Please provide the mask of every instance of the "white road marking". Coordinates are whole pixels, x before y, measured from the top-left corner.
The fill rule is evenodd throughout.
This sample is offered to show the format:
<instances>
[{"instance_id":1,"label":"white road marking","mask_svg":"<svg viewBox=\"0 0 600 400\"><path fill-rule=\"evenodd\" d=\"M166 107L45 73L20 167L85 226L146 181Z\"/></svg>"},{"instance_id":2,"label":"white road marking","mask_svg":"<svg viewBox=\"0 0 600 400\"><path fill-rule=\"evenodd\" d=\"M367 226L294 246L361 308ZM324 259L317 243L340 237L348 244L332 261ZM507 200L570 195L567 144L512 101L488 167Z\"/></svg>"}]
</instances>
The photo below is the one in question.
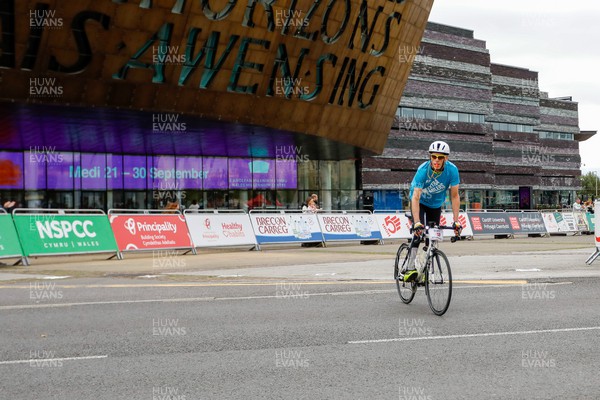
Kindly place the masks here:
<instances>
[{"instance_id":1,"label":"white road marking","mask_svg":"<svg viewBox=\"0 0 600 400\"><path fill-rule=\"evenodd\" d=\"M400 342L407 341L430 340L453 339L480 337L502 336L534 334L551 333L573 332L584 331L600 330L600 326L594 327L570 328L540 330L520 331L498 332L481 333L471 334L448 335L444 336L430 336L410 337L396 338L369 340L353 341L349 341L348 344L372 344L377 343Z\"/></svg>"},{"instance_id":2,"label":"white road marking","mask_svg":"<svg viewBox=\"0 0 600 400\"><path fill-rule=\"evenodd\" d=\"M98 356L94 356L74 357L59 358L47 359L40 359L20 360L4 361L0 361L0 365L20 364L29 363L53 362L56 361L70 361L81 360L96 359L100 359L107 358L109 355L102 355Z\"/></svg>"},{"instance_id":3,"label":"white road marking","mask_svg":"<svg viewBox=\"0 0 600 400\"><path fill-rule=\"evenodd\" d=\"M265 299L277 299L277 300L294 298L294 296L261 295L261 296L223 297L204 297L188 298L166 299L149 299L133 300L111 301L89 302L65 303L37 304L12 305L0 306L0 311L7 310L35 309L48 308L57 308L79 306L108 305L133 304L140 303L166 303L189 302L222 301L248 300ZM377 290L347 291L303 294L300 298L323 296L332 296L353 295L370 294L395 293L397 289L381 289ZM480 285L458 286L453 287L453 289L492 288L512 288L522 286L522 284L516 284L510 285L502 284L500 285ZM550 285L570 284L573 282L558 282L556 283L546 283Z\"/></svg>"}]
</instances>

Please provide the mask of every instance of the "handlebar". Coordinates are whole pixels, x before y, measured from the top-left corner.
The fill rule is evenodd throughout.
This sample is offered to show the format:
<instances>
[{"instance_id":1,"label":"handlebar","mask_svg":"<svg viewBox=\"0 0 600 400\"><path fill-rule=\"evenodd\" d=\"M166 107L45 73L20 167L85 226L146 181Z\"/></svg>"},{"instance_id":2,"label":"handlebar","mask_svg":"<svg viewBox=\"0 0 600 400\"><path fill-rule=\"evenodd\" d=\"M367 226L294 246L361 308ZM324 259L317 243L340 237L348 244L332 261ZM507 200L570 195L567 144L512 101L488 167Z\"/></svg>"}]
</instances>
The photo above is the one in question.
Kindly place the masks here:
<instances>
[{"instance_id":1,"label":"handlebar","mask_svg":"<svg viewBox=\"0 0 600 400\"><path fill-rule=\"evenodd\" d=\"M429 226L425 226L425 229L433 228L438 229L447 230L456 230L451 226L443 226L445 225L435 226L432 222ZM459 233L455 232L455 236L451 237L450 239L451 243L455 243L458 240L462 240L462 238ZM409 232L413 233L414 229L411 227Z\"/></svg>"}]
</instances>

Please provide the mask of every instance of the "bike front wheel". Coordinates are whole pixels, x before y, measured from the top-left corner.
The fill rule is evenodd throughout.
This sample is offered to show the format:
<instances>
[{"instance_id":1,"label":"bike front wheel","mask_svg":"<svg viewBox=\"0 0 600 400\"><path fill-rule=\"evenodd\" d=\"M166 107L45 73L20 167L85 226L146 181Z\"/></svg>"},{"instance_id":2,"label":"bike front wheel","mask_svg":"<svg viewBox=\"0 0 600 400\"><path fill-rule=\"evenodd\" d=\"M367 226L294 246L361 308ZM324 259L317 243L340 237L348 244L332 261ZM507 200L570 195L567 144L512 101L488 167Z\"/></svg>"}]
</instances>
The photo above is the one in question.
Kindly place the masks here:
<instances>
[{"instance_id":1,"label":"bike front wheel","mask_svg":"<svg viewBox=\"0 0 600 400\"><path fill-rule=\"evenodd\" d=\"M413 299L415 295L416 291L416 282L404 282L401 276L401 272L404 266L409 260L409 248L408 244L404 243L399 248L396 255L394 269L394 277L399 295L401 299L404 303L409 304Z\"/></svg>"},{"instance_id":2,"label":"bike front wheel","mask_svg":"<svg viewBox=\"0 0 600 400\"><path fill-rule=\"evenodd\" d=\"M426 270L425 283L425 288L428 302L432 311L439 316L443 315L447 310L451 301L452 291L452 277L449 262L446 256L443 252L436 250L431 256Z\"/></svg>"}]
</instances>

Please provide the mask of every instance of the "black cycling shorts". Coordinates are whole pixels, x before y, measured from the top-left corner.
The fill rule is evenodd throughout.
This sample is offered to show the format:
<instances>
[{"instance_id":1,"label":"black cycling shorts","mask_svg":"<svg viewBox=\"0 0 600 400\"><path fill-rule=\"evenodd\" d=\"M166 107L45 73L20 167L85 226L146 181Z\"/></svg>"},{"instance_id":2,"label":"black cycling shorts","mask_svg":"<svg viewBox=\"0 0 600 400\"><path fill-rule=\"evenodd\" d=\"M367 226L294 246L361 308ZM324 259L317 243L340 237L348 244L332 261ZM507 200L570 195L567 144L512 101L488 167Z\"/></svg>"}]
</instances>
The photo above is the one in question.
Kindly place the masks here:
<instances>
[{"instance_id":1,"label":"black cycling shorts","mask_svg":"<svg viewBox=\"0 0 600 400\"><path fill-rule=\"evenodd\" d=\"M423 225L427 226L429 222L435 222L436 226L440 224L441 213L442 211L441 207L437 208L431 208L420 203L419 204L419 215L420 221Z\"/></svg>"}]
</instances>

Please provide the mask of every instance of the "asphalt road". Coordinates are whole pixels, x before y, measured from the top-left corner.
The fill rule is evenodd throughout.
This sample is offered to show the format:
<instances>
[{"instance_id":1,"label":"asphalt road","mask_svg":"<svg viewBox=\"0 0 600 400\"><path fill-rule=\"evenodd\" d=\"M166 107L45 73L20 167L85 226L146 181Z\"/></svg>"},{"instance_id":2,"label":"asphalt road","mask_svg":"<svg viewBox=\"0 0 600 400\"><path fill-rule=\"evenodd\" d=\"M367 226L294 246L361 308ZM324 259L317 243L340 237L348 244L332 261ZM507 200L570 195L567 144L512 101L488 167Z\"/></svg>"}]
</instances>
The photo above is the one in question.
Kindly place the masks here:
<instances>
[{"instance_id":1,"label":"asphalt road","mask_svg":"<svg viewBox=\"0 0 600 400\"><path fill-rule=\"evenodd\" d=\"M531 399L596 399L600 397L600 279L591 278L508 284L456 284L450 309L443 318L433 315L421 290L411 305L401 304L393 284L295 283L278 282L265 285L231 285L227 284L146 282L122 279L75 280L31 283L0 288L0 398L5 399L325 399Z\"/></svg>"}]
</instances>

